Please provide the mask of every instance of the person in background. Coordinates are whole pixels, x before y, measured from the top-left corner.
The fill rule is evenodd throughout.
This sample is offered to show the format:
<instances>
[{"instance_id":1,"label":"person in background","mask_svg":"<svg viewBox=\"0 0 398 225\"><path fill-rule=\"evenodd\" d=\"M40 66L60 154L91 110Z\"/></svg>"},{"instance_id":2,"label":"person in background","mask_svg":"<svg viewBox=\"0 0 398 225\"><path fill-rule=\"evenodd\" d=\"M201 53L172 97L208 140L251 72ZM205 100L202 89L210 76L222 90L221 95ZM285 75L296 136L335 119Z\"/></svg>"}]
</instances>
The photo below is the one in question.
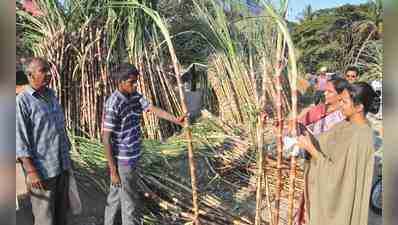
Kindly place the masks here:
<instances>
[{"instance_id":1,"label":"person in background","mask_svg":"<svg viewBox=\"0 0 398 225\"><path fill-rule=\"evenodd\" d=\"M311 133L311 134L316 136L331 129L331 128L345 119L340 107L340 95L344 90L348 88L349 84L346 80L340 77L336 76L328 80L325 91L325 103L321 103L317 105L312 107L298 118L298 123L303 124ZM300 200L300 204L298 212L296 219L298 221L303 221L305 214L305 200L303 195ZM307 173L309 168L308 161L305 161L304 168L304 173ZM301 152L303 158L309 159L308 153L304 152Z\"/></svg>"},{"instance_id":2,"label":"person in background","mask_svg":"<svg viewBox=\"0 0 398 225\"><path fill-rule=\"evenodd\" d=\"M328 79L329 79L326 73L327 72L327 68L328 67L322 66L319 71L319 73L315 80L313 82L315 87L315 91L314 100L315 105L318 105L319 103L323 102L324 98L324 92L326 88L326 84Z\"/></svg>"},{"instance_id":3,"label":"person in background","mask_svg":"<svg viewBox=\"0 0 398 225\"><path fill-rule=\"evenodd\" d=\"M342 111L346 119L315 139L308 133L299 137L298 142L299 147L306 150L311 155L309 171L305 174L306 186L305 184L306 210L308 213L308 225L330 224L349 225L368 224L369 199L374 165L374 150L372 130L366 117L368 112L375 113L379 110L379 104L378 96L368 83L362 82L352 84L340 94Z\"/></svg>"},{"instance_id":4,"label":"person in background","mask_svg":"<svg viewBox=\"0 0 398 225\"><path fill-rule=\"evenodd\" d=\"M380 109L378 113L374 115L378 120L382 120L382 98L383 100L382 95L382 81L380 80L373 80L370 84L375 91L380 97Z\"/></svg>"},{"instance_id":5,"label":"person in background","mask_svg":"<svg viewBox=\"0 0 398 225\"><path fill-rule=\"evenodd\" d=\"M348 66L345 71L344 74L344 78L351 83L357 82L359 79L359 69L355 66Z\"/></svg>"},{"instance_id":6,"label":"person in background","mask_svg":"<svg viewBox=\"0 0 398 225\"><path fill-rule=\"evenodd\" d=\"M298 122L302 124L310 129L315 136L330 129L334 125L344 120L344 116L340 110L339 105L339 96L349 85L348 81L340 77L334 76L328 80L325 86L325 103L321 103L313 107L312 107L298 118Z\"/></svg>"},{"instance_id":7,"label":"person in background","mask_svg":"<svg viewBox=\"0 0 398 225\"><path fill-rule=\"evenodd\" d=\"M375 130L374 135L375 141L374 139L376 151L382 149L383 143L383 136L384 130L383 126L382 103L383 105L382 98L382 84L381 80L373 80L370 84L380 98L380 108L377 114L375 114L369 113L368 117L367 117L370 122L372 128Z\"/></svg>"},{"instance_id":8,"label":"person in background","mask_svg":"<svg viewBox=\"0 0 398 225\"><path fill-rule=\"evenodd\" d=\"M141 134L140 123L143 112L152 112L157 116L179 125L182 126L186 116L176 118L163 110L150 104L141 94L137 92L137 87L139 75L139 71L131 64L121 64L111 74L112 78L117 84L117 88L106 101L104 109L102 129L105 154L110 171L111 185L107 200L105 211L104 225L114 225L118 211L121 209L122 221L122 225L142 224L142 216L140 198L137 181L138 177L137 173L135 169L139 161L141 154Z\"/></svg>"},{"instance_id":9,"label":"person in background","mask_svg":"<svg viewBox=\"0 0 398 225\"><path fill-rule=\"evenodd\" d=\"M32 58L26 68L29 84L16 98L16 158L22 165L23 170L25 174L27 187L30 194L33 215L35 225L66 225L67 221L69 176L68 171L71 167L70 151L71 145L65 127L65 120L63 111L53 90L48 87L51 78L50 67L47 61L42 58Z\"/></svg>"}]
</instances>

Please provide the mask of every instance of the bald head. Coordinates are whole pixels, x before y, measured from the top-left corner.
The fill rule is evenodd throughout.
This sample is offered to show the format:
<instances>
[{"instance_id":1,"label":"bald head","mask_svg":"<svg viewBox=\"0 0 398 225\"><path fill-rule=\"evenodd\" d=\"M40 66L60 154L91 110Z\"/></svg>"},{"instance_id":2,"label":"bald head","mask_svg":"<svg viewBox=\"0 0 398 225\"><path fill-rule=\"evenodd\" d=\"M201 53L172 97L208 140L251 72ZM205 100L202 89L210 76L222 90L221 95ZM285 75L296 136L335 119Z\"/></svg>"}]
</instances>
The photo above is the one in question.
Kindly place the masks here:
<instances>
[{"instance_id":1,"label":"bald head","mask_svg":"<svg viewBox=\"0 0 398 225\"><path fill-rule=\"evenodd\" d=\"M45 90L45 87L50 84L51 79L50 66L48 62L43 58L37 57L33 58L31 58L27 63L25 69L28 76L29 83L32 88L39 91Z\"/></svg>"},{"instance_id":2,"label":"bald head","mask_svg":"<svg viewBox=\"0 0 398 225\"><path fill-rule=\"evenodd\" d=\"M43 58L39 57L34 57L27 61L25 65L26 65L25 70L26 68L26 74L29 76L34 73L38 71L46 72L50 71L50 66L48 62Z\"/></svg>"}]
</instances>

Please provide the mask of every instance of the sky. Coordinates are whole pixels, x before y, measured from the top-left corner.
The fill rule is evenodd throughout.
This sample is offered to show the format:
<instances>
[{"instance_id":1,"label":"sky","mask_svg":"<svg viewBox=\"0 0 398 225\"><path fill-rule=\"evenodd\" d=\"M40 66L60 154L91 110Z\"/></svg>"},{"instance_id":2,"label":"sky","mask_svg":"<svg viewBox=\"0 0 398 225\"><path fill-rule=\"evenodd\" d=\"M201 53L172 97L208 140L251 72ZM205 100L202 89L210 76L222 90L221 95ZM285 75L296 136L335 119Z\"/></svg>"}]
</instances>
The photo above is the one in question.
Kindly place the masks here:
<instances>
[{"instance_id":1,"label":"sky","mask_svg":"<svg viewBox=\"0 0 398 225\"><path fill-rule=\"evenodd\" d=\"M320 9L336 7L346 4L358 5L361 4L366 3L370 0L289 0L288 13L288 20L294 21L298 21L298 17L299 19L306 5L311 5L313 11Z\"/></svg>"},{"instance_id":2,"label":"sky","mask_svg":"<svg viewBox=\"0 0 398 225\"><path fill-rule=\"evenodd\" d=\"M304 9L307 5L311 5L313 11L320 9L337 7L346 4L348 4L357 5L365 3L370 1L368 0L289 0L288 13L288 20L293 21L298 21L298 19L303 15L301 15ZM249 1L250 3L250 0L237 0L243 2ZM62 3L66 0L58 0Z\"/></svg>"}]
</instances>

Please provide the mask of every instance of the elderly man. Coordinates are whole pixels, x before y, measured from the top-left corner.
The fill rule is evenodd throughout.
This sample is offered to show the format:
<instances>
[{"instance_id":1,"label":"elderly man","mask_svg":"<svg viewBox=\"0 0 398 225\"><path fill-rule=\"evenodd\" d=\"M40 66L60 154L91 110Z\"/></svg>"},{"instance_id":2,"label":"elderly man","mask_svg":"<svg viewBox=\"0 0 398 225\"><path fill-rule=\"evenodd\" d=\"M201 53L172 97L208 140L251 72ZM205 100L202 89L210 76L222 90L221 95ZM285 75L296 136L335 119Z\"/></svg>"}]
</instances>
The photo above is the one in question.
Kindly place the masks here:
<instances>
[{"instance_id":1,"label":"elderly man","mask_svg":"<svg viewBox=\"0 0 398 225\"><path fill-rule=\"evenodd\" d=\"M47 61L42 58L32 58L26 68L29 84L16 98L16 154L17 160L21 162L26 178L26 182L30 195L35 225L66 225L66 212L68 208L68 171L71 167L71 161L69 153L70 148L70 144L65 127L63 111L53 91L47 87L51 79L50 67Z\"/></svg>"}]
</instances>

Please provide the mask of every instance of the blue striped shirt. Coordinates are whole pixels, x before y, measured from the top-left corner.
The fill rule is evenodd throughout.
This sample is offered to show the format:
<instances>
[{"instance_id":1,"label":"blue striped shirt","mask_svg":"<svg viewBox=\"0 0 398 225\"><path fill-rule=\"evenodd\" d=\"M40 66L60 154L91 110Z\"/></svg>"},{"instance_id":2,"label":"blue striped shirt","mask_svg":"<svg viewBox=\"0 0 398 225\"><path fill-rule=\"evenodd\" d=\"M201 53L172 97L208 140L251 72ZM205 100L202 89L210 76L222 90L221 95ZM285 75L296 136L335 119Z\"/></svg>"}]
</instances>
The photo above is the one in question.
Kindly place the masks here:
<instances>
[{"instance_id":1,"label":"blue striped shirt","mask_svg":"<svg viewBox=\"0 0 398 225\"><path fill-rule=\"evenodd\" d=\"M46 179L54 177L58 175L64 170L69 169L71 165L69 151L71 146L65 128L65 120L63 111L54 92L47 88L42 95L29 86L16 97L16 157L30 157L32 160L42 179Z\"/></svg>"},{"instance_id":2,"label":"blue striped shirt","mask_svg":"<svg viewBox=\"0 0 398 225\"><path fill-rule=\"evenodd\" d=\"M117 164L124 166L135 167L141 155L141 136L140 123L143 112L149 110L149 103L142 95L136 92L128 96L123 94L118 90L115 90L112 94L106 101L104 111L103 125L102 127L104 131L111 131L111 143L113 156L117 159Z\"/></svg>"}]
</instances>

